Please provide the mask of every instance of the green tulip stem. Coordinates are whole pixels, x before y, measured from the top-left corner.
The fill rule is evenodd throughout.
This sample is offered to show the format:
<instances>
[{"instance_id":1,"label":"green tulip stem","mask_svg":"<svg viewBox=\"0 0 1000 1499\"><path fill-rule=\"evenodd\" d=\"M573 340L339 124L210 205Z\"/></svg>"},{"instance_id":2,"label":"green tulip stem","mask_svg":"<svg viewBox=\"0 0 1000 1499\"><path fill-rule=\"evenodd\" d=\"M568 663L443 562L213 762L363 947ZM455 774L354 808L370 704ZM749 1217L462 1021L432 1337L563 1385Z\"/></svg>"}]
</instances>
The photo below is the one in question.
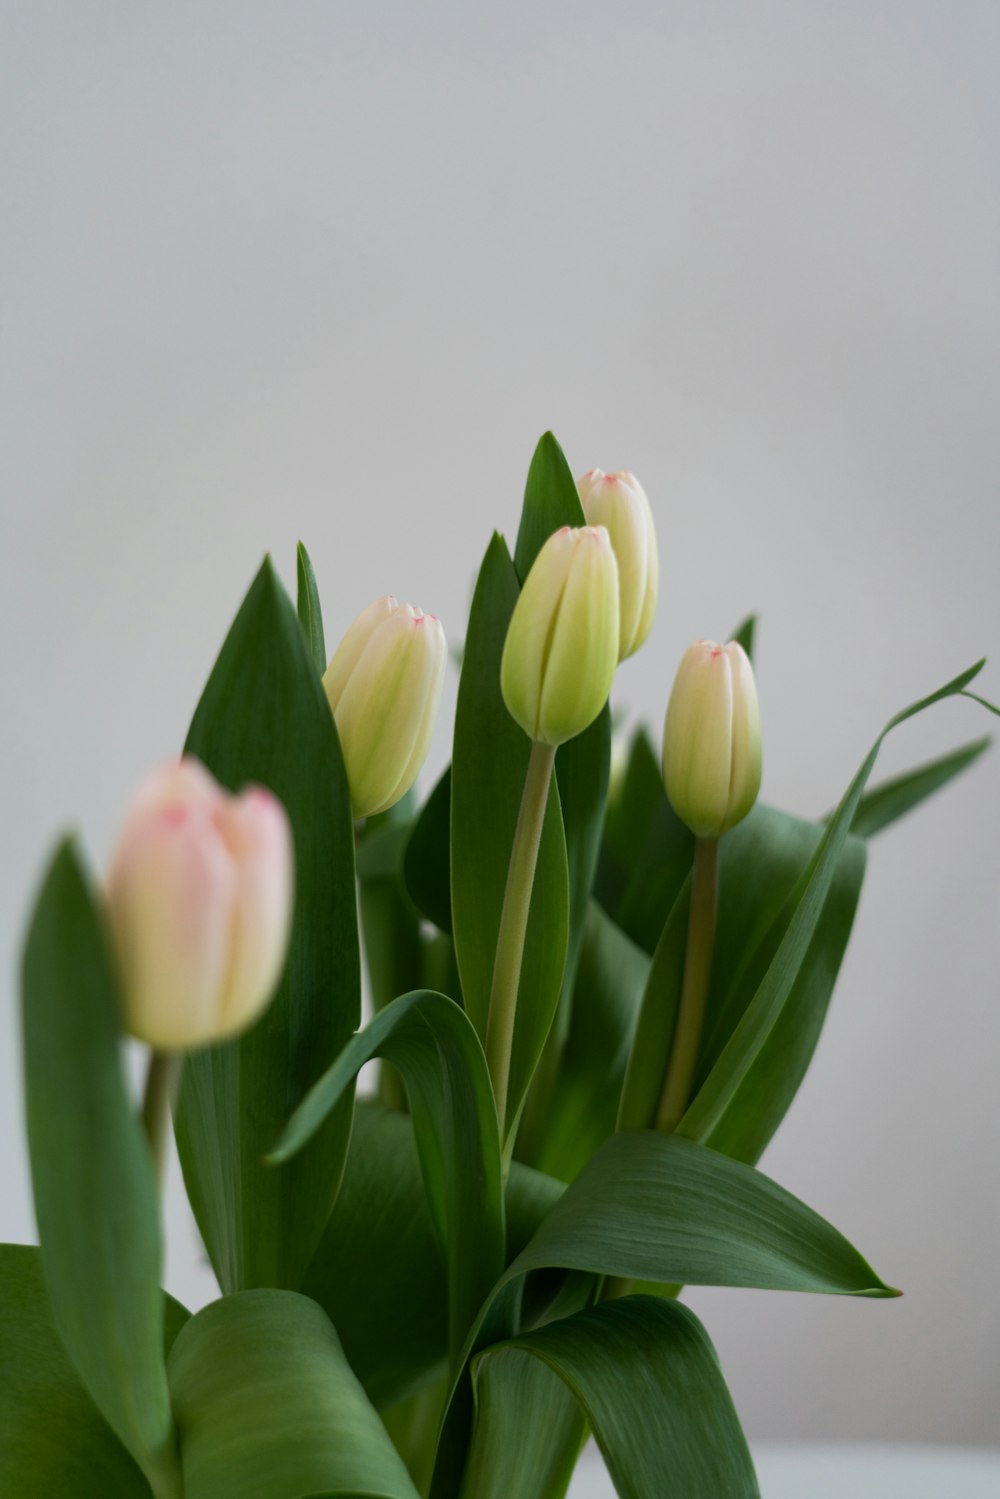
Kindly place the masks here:
<instances>
[{"instance_id":1,"label":"green tulip stem","mask_svg":"<svg viewBox=\"0 0 1000 1499\"><path fill-rule=\"evenodd\" d=\"M548 794L556 751L554 747L536 741L532 747L512 847L496 948L487 1023L486 1055L496 1101L501 1141L503 1146L507 1097L518 992L531 897Z\"/></svg>"},{"instance_id":2,"label":"green tulip stem","mask_svg":"<svg viewBox=\"0 0 1000 1499\"><path fill-rule=\"evenodd\" d=\"M710 980L717 911L718 874L718 838L697 837L695 845L691 900L684 973L676 1027L655 1124L657 1130L666 1133L675 1132L688 1106L699 1052Z\"/></svg>"},{"instance_id":3,"label":"green tulip stem","mask_svg":"<svg viewBox=\"0 0 1000 1499\"><path fill-rule=\"evenodd\" d=\"M184 1054L151 1050L142 1105L142 1122L149 1141L158 1187L162 1188L165 1170L168 1124L172 1105L178 1093Z\"/></svg>"}]
</instances>

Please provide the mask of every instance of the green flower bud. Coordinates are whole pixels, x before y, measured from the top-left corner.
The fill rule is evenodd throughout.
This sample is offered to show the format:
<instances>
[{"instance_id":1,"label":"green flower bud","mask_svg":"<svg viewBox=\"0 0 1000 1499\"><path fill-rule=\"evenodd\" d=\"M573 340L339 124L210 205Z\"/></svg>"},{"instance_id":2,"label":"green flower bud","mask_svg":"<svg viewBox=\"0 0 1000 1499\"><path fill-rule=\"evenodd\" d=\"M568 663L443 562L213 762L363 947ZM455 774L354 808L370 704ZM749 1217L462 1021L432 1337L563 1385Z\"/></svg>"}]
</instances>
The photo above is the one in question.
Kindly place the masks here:
<instances>
[{"instance_id":1,"label":"green flower bud","mask_svg":"<svg viewBox=\"0 0 1000 1499\"><path fill-rule=\"evenodd\" d=\"M658 595L659 571L657 543L653 516L645 491L633 474L627 471L610 474L595 468L578 480L578 492L589 524L606 526L618 562L620 618L619 659L624 660L642 645L652 628Z\"/></svg>"},{"instance_id":2,"label":"green flower bud","mask_svg":"<svg viewBox=\"0 0 1000 1499\"><path fill-rule=\"evenodd\" d=\"M576 529L565 527L548 538L539 552L524 585L510 621L501 664L501 687L508 710L532 740L555 746L581 733L598 716L608 697L618 657L619 612L617 563L606 528L590 526Z\"/></svg>"},{"instance_id":3,"label":"green flower bud","mask_svg":"<svg viewBox=\"0 0 1000 1499\"><path fill-rule=\"evenodd\" d=\"M441 696L447 653L444 632L438 620L409 605L402 605L388 595L373 603L357 617L341 640L322 681L333 712L344 757L354 815L360 819L386 810L402 798L415 780L427 753Z\"/></svg>"},{"instance_id":4,"label":"green flower bud","mask_svg":"<svg viewBox=\"0 0 1000 1499\"><path fill-rule=\"evenodd\" d=\"M663 740L663 771L667 794L674 811L698 837L718 837L743 819L755 804L761 781L761 741L758 702L752 665L742 647L734 641L724 646L700 640L687 649L678 670L667 709Z\"/></svg>"}]
</instances>

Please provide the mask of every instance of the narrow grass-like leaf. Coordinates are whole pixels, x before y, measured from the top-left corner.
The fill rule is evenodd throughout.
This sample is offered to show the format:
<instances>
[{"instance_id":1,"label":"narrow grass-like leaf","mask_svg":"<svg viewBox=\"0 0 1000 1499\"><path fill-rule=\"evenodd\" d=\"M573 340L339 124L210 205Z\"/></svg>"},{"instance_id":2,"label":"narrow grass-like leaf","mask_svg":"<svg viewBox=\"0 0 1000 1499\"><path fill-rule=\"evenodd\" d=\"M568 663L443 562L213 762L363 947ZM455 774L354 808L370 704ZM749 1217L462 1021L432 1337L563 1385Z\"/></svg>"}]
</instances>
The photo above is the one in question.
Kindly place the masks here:
<instances>
[{"instance_id":1,"label":"narrow grass-like leaf","mask_svg":"<svg viewBox=\"0 0 1000 1499\"><path fill-rule=\"evenodd\" d=\"M43 1267L54 1323L95 1405L145 1472L158 1499L173 1499L180 1490L163 1355L164 1303L160 1285L162 1253L156 1183L148 1146L126 1091L120 1053L120 998L102 919L72 843L61 844L47 872L29 930L23 962L23 1039L29 1152Z\"/></svg>"},{"instance_id":2,"label":"narrow grass-like leaf","mask_svg":"<svg viewBox=\"0 0 1000 1499\"><path fill-rule=\"evenodd\" d=\"M507 711L500 689L500 661L509 620L518 596L518 581L503 539L497 534L487 550L472 604L456 712L451 805L451 900L455 943L464 1005L481 1039L485 1037L495 953L511 851L530 750L529 740ZM569 896L566 849L557 787L554 781L549 793L532 893L519 992L506 1111L507 1120L514 1125L552 1023L559 996L567 945Z\"/></svg>"},{"instance_id":3,"label":"narrow grass-like leaf","mask_svg":"<svg viewBox=\"0 0 1000 1499\"><path fill-rule=\"evenodd\" d=\"M223 1298L192 1317L178 1337L169 1360L170 1386L180 1434L185 1499L282 1499L313 1494L379 1496L383 1499L417 1499L417 1492L389 1438L343 1354L337 1334L323 1310L312 1300L291 1292L260 1290Z\"/></svg>"},{"instance_id":4,"label":"narrow grass-like leaf","mask_svg":"<svg viewBox=\"0 0 1000 1499\"><path fill-rule=\"evenodd\" d=\"M858 806L886 735L903 722L937 702L961 692L982 668L982 660L941 688L895 715L880 733L850 785L826 830L792 900L793 911L777 948L751 1002L747 1006L708 1077L703 1082L681 1122L679 1132L693 1139L707 1140L720 1124L764 1049L791 994L805 956L814 937Z\"/></svg>"},{"instance_id":5,"label":"narrow grass-like leaf","mask_svg":"<svg viewBox=\"0 0 1000 1499\"><path fill-rule=\"evenodd\" d=\"M390 1003L351 1041L293 1114L271 1158L274 1163L286 1162L310 1140L344 1096L349 1096L359 1069L375 1056L393 1063L406 1085L429 1203L448 1258L451 1353L456 1356L478 1309L503 1267L505 1235L497 1118L488 1071L479 1040L465 1013L449 997L429 991L415 991Z\"/></svg>"},{"instance_id":6,"label":"narrow grass-like leaf","mask_svg":"<svg viewBox=\"0 0 1000 1499\"><path fill-rule=\"evenodd\" d=\"M322 614L318 586L309 555L303 543L299 542L297 548L297 612L302 625L313 661L321 677L325 671L327 664Z\"/></svg>"},{"instance_id":7,"label":"narrow grass-like leaf","mask_svg":"<svg viewBox=\"0 0 1000 1499\"><path fill-rule=\"evenodd\" d=\"M54 1324L45 1287L39 1250L33 1246L0 1244L0 1493L13 1499L50 1499L63 1495L81 1499L149 1499L152 1491L142 1472L99 1413L71 1361ZM171 1298L165 1298L167 1341L171 1341L188 1315Z\"/></svg>"},{"instance_id":8,"label":"narrow grass-like leaf","mask_svg":"<svg viewBox=\"0 0 1000 1499\"><path fill-rule=\"evenodd\" d=\"M360 966L354 870L354 835L348 787L333 719L298 619L269 562L265 562L241 607L195 713L186 745L230 788L257 781L271 788L288 809L295 842L296 911L285 972L276 997L259 1022L241 1038L188 1057L177 1118L178 1143L188 1191L209 1255L225 1292L261 1285L297 1288L321 1234L333 1201L350 1131L351 1100L346 1098L315 1141L285 1172L272 1172L262 1161L293 1109L345 1045L360 1020Z\"/></svg>"},{"instance_id":9,"label":"narrow grass-like leaf","mask_svg":"<svg viewBox=\"0 0 1000 1499\"><path fill-rule=\"evenodd\" d=\"M861 798L851 824L851 831L863 837L872 837L915 808L971 765L992 743L990 736L985 736L947 754L875 786ZM822 820L827 823L834 814L830 813Z\"/></svg>"},{"instance_id":10,"label":"narrow grass-like leaf","mask_svg":"<svg viewBox=\"0 0 1000 1499\"><path fill-rule=\"evenodd\" d=\"M568 1391L591 1427L619 1495L626 1499L659 1499L666 1494L691 1499L756 1499L759 1493L747 1444L710 1340L694 1313L681 1305L642 1297L630 1297L594 1307L482 1352L472 1364L476 1417L463 1496L469 1499L545 1499L562 1491L559 1474L552 1488L539 1482L546 1456L551 1464L558 1453L575 1458L572 1429L560 1431L558 1421L567 1422L560 1392Z\"/></svg>"}]
</instances>

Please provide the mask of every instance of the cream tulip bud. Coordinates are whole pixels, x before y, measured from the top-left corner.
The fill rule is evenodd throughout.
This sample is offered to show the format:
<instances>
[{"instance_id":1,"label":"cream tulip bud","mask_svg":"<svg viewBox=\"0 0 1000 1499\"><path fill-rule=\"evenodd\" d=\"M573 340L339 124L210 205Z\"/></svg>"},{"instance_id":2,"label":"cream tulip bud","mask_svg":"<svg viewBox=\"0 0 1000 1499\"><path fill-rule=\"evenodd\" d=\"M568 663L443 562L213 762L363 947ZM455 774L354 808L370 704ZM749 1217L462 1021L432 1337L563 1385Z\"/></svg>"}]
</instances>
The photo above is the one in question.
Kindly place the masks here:
<instances>
[{"instance_id":1,"label":"cream tulip bud","mask_svg":"<svg viewBox=\"0 0 1000 1499\"><path fill-rule=\"evenodd\" d=\"M508 629L501 664L501 688L508 710L532 740L555 746L581 733L598 716L608 697L618 657L619 608L617 563L605 526L576 528L565 527L550 536L539 551L515 606Z\"/></svg>"},{"instance_id":2,"label":"cream tulip bud","mask_svg":"<svg viewBox=\"0 0 1000 1499\"><path fill-rule=\"evenodd\" d=\"M609 474L595 468L578 479L577 487L587 521L591 526L603 525L608 531L618 564L620 621L619 642L619 659L623 660L638 650L650 633L656 609L659 579L658 549L652 512L644 489L632 473L625 471Z\"/></svg>"},{"instance_id":3,"label":"cream tulip bud","mask_svg":"<svg viewBox=\"0 0 1000 1499\"><path fill-rule=\"evenodd\" d=\"M355 818L362 818L383 812L400 800L411 787L426 757L441 697L447 656L446 636L438 619L386 595L365 609L346 631L322 679L335 719L345 764Z\"/></svg>"},{"instance_id":4,"label":"cream tulip bud","mask_svg":"<svg viewBox=\"0 0 1000 1499\"><path fill-rule=\"evenodd\" d=\"M678 669L667 709L663 741L663 772L668 799L677 815L697 836L715 838L746 817L756 801L761 779L761 740L758 701L752 665L742 647L734 641L724 646L700 640L688 648Z\"/></svg>"},{"instance_id":5,"label":"cream tulip bud","mask_svg":"<svg viewBox=\"0 0 1000 1499\"><path fill-rule=\"evenodd\" d=\"M283 971L291 923L293 899L293 847L288 818L279 800L262 787L249 787L236 797L224 790L197 760L186 758L154 773L139 792L126 819L107 877L107 897L111 928L121 970L125 1029L162 1052L187 1050L231 1036L249 1026L270 1002Z\"/></svg>"}]
</instances>

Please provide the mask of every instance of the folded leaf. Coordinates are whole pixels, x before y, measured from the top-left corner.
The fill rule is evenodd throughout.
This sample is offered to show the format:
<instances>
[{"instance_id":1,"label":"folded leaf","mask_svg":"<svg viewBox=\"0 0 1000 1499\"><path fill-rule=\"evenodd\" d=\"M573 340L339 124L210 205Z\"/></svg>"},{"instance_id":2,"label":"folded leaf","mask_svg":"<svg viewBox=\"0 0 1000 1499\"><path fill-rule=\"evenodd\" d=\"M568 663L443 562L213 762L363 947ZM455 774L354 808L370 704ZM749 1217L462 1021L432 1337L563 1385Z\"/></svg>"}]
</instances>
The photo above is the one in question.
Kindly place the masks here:
<instances>
[{"instance_id":1,"label":"folded leaf","mask_svg":"<svg viewBox=\"0 0 1000 1499\"><path fill-rule=\"evenodd\" d=\"M392 1062L406 1085L420 1160L432 1214L447 1253L452 1352L457 1357L474 1316L504 1264L504 1220L497 1118L489 1076L481 1045L465 1013L449 997L429 991L416 991L395 1000L378 1013L365 1030L353 1038L293 1114L270 1158L275 1163L287 1162L314 1136L344 1096L350 1096L358 1070L375 1056Z\"/></svg>"},{"instance_id":2,"label":"folded leaf","mask_svg":"<svg viewBox=\"0 0 1000 1499\"><path fill-rule=\"evenodd\" d=\"M170 1387L180 1435L185 1499L284 1499L313 1494L381 1496L385 1499L417 1499L417 1492L377 1415L348 1364L332 1324L317 1303L294 1292L259 1290L222 1298L191 1318L178 1337L169 1360Z\"/></svg>"},{"instance_id":3,"label":"folded leaf","mask_svg":"<svg viewBox=\"0 0 1000 1499\"><path fill-rule=\"evenodd\" d=\"M269 562L265 562L240 609L197 709L186 745L231 789L253 781L269 786L286 806L295 838L296 903L288 960L280 989L260 1021L240 1039L189 1055L176 1120L178 1144L188 1192L212 1263L225 1292L257 1285L297 1286L323 1231L335 1194L350 1131L351 1100L346 1097L319 1137L285 1172L273 1172L262 1162L291 1111L346 1043L360 1020L360 973L350 798L333 719L301 626Z\"/></svg>"},{"instance_id":4,"label":"folded leaf","mask_svg":"<svg viewBox=\"0 0 1000 1499\"><path fill-rule=\"evenodd\" d=\"M484 1351L472 1363L476 1416L463 1494L472 1499L546 1499L563 1492L565 1473L555 1473L553 1482L545 1466L576 1457L579 1437L567 1418L565 1396L568 1391L592 1429L618 1493L626 1499L659 1499L666 1494L691 1499L756 1499L758 1491L750 1454L711 1342L695 1314L677 1303L631 1297L600 1305Z\"/></svg>"},{"instance_id":5,"label":"folded leaf","mask_svg":"<svg viewBox=\"0 0 1000 1499\"><path fill-rule=\"evenodd\" d=\"M179 1495L179 1480L164 1363L164 1303L160 1285L162 1252L156 1184L149 1148L125 1088L120 1055L120 1001L103 921L71 842L60 846L45 878L28 934L23 963L23 1035L29 1152L43 1267L53 1319L71 1359L97 1408L142 1468L159 1499Z\"/></svg>"}]
</instances>

